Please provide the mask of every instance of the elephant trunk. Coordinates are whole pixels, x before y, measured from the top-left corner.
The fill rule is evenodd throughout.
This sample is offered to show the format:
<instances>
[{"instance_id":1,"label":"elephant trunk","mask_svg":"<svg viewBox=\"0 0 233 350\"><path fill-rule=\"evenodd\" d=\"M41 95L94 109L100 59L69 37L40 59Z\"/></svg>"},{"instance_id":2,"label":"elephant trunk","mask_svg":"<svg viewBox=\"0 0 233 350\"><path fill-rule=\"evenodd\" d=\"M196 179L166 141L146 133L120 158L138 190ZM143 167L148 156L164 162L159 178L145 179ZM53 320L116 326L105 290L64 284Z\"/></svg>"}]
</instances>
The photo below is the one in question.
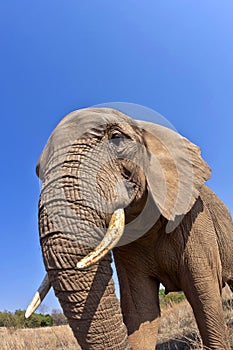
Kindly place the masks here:
<instances>
[{"instance_id":1,"label":"elephant trunk","mask_svg":"<svg viewBox=\"0 0 233 350\"><path fill-rule=\"evenodd\" d=\"M88 144L85 140L79 140L66 148L63 144L65 138L62 136L59 148L55 148L48 159L43 158L42 178L43 182L39 206L39 222L40 238L44 262L50 282L61 305L65 315L82 350L129 350L127 330L124 324L119 302L115 294L111 265L111 255L106 248L106 241L101 248L101 260L96 259L96 263L84 269L77 269L77 263L81 261L103 241L112 214L120 205L112 205L108 198L113 198L115 179L111 177L112 167L115 163L109 159L105 160L109 166L102 171L97 161L99 149L96 144L96 140L92 138ZM106 182L107 198L102 190ZM96 185L96 192L93 194L94 185ZM105 147L104 143L101 147Z\"/></svg>"},{"instance_id":2,"label":"elephant trunk","mask_svg":"<svg viewBox=\"0 0 233 350\"><path fill-rule=\"evenodd\" d=\"M82 350L88 350L109 349L116 350L130 350L126 328L123 322L119 302L115 295L114 284L111 277L112 273L110 262L112 257L108 256L107 258L101 261L98 265L91 268L85 273L70 269L64 270L52 270L48 271L49 278L61 305L64 313L75 336Z\"/></svg>"},{"instance_id":3,"label":"elephant trunk","mask_svg":"<svg viewBox=\"0 0 233 350\"><path fill-rule=\"evenodd\" d=\"M67 319L82 350L101 349L110 350L131 350L128 340L127 331L123 321L119 302L115 294L114 283L112 278L111 257L109 252L98 262L93 265L81 270L76 269L77 262L84 258L90 250L90 246L85 239L80 240L69 232L62 232L57 229L54 221L50 218L46 206L40 200L39 215L41 243L44 261L51 285L53 286L55 294L58 298ZM83 236L90 228L90 224L86 226L79 227L80 236Z\"/></svg>"}]
</instances>

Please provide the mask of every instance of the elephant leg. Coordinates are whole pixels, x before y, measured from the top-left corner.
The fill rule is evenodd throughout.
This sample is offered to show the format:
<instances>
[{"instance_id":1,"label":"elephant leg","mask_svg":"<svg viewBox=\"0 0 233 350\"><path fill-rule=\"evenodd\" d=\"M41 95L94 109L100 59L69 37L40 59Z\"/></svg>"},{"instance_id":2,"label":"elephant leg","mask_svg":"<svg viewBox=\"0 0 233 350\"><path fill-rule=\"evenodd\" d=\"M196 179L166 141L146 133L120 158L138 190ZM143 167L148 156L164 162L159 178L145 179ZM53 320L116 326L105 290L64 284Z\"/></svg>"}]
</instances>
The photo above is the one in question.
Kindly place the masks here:
<instances>
[{"instance_id":1,"label":"elephant leg","mask_svg":"<svg viewBox=\"0 0 233 350\"><path fill-rule=\"evenodd\" d=\"M156 283L156 281L149 277L146 278L141 276L142 277L138 279L136 289L134 284L132 283L130 287L130 292L129 296L122 297L122 301L121 305L123 310L127 309L130 302L132 306L132 312L130 316L124 318L125 323L127 327L129 334L129 341L133 349L134 350L155 350L158 331L159 324L160 320L160 312L158 294L158 289L159 283ZM138 289L138 284L140 286ZM123 313L124 316L124 310Z\"/></svg>"},{"instance_id":2,"label":"elephant leg","mask_svg":"<svg viewBox=\"0 0 233 350\"><path fill-rule=\"evenodd\" d=\"M158 294L159 288L159 282L155 279L143 273L136 267L134 263L130 264L130 259L124 259L114 252L114 256L119 280L121 297L121 306L123 315L123 319L128 331L130 346L131 344L133 350L154 350L156 346L156 342L160 318L159 298Z\"/></svg>"},{"instance_id":3,"label":"elephant leg","mask_svg":"<svg viewBox=\"0 0 233 350\"><path fill-rule=\"evenodd\" d=\"M206 269L205 275L204 277L195 272L195 275L189 271L183 274L185 280L182 288L188 300L192 307L196 320L202 339L204 346L213 350L229 350L230 348L228 337L226 324L225 324L222 306L221 292L218 281L210 270Z\"/></svg>"}]
</instances>

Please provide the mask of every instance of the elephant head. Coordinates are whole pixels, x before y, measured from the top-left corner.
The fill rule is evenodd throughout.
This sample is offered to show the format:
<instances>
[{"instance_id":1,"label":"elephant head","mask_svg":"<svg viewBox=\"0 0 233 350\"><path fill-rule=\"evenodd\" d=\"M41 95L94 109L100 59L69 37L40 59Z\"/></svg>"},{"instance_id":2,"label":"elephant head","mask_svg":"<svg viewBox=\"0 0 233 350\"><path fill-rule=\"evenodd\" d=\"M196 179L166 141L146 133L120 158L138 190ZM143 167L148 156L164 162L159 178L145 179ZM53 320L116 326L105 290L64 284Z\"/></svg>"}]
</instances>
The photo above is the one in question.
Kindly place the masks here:
<instances>
[{"instance_id":1,"label":"elephant head","mask_svg":"<svg viewBox=\"0 0 233 350\"><path fill-rule=\"evenodd\" d=\"M167 233L173 231L179 224L185 214L189 212L199 195L200 189L210 175L209 166L201 159L199 148L173 130L149 122L137 121L116 110L108 108L88 108L72 112L60 122L51 135L42 153L37 166L37 173L42 181L42 186L39 204L39 231L44 263L48 274L38 294L45 294L52 285L75 336L82 349L130 349L127 330L123 321L122 312L114 290L111 265L111 249L117 246L122 246L141 239L161 219L165 224ZM33 307L38 305L39 300L37 296L32 303Z\"/></svg>"}]
</instances>

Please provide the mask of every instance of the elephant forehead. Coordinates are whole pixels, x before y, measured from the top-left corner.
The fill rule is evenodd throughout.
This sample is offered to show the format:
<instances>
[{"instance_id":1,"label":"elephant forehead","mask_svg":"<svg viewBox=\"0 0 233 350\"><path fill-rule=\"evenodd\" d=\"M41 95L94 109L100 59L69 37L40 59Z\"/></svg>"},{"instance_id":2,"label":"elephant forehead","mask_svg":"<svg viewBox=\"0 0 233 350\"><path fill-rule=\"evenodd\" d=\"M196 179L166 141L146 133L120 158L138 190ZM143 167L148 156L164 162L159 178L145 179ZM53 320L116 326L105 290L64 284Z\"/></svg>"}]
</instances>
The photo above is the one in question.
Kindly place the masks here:
<instances>
[{"instance_id":1,"label":"elephant forehead","mask_svg":"<svg viewBox=\"0 0 233 350\"><path fill-rule=\"evenodd\" d=\"M106 130L113 125L120 126L128 132L129 134L134 132L136 124L134 120L121 112L110 108L87 108L78 110L72 112L62 119L58 125L57 125L49 138L45 147L39 159L37 166L37 174L42 175L41 171L42 169L48 161L49 157L55 152L71 146L76 140L88 137L99 137L103 136Z\"/></svg>"},{"instance_id":2,"label":"elephant forehead","mask_svg":"<svg viewBox=\"0 0 233 350\"><path fill-rule=\"evenodd\" d=\"M48 144L52 143L54 145L69 142L69 143L81 138L90 133L94 136L101 136L108 126L115 125L125 125L126 128L134 124L136 125L133 119L116 110L108 108L89 108L75 111L64 117L54 130L51 135L47 143Z\"/></svg>"},{"instance_id":3,"label":"elephant forehead","mask_svg":"<svg viewBox=\"0 0 233 350\"><path fill-rule=\"evenodd\" d=\"M102 128L110 124L123 123L133 124L134 123L133 119L119 111L109 108L88 108L84 109L77 110L72 112L62 119L55 129L54 132L60 131L65 127L71 128L76 125L80 131L85 133L94 127L98 127Z\"/></svg>"}]
</instances>

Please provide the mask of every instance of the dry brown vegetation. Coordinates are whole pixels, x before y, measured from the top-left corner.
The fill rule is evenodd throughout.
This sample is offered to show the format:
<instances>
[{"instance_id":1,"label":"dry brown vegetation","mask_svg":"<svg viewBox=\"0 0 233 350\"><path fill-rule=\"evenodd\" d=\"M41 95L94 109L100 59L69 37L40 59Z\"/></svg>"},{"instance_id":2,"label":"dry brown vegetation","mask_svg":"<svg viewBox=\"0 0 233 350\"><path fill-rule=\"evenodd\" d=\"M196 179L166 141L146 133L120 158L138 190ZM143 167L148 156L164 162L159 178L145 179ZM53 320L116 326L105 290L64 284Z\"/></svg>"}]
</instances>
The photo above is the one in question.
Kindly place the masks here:
<instances>
[{"instance_id":1,"label":"dry brown vegetation","mask_svg":"<svg viewBox=\"0 0 233 350\"><path fill-rule=\"evenodd\" d=\"M67 326L53 326L55 327L50 327L27 329L18 329L0 328L0 346L1 350L80 350L70 328Z\"/></svg>"},{"instance_id":2,"label":"dry brown vegetation","mask_svg":"<svg viewBox=\"0 0 233 350\"><path fill-rule=\"evenodd\" d=\"M196 350L207 349L202 346L199 333L196 324L193 313L191 307L186 300L178 304L174 304L166 307L166 309L162 310L162 314L158 338L157 340L158 346L157 344L156 350L178 350L194 349ZM228 327L230 341L231 343L231 347L233 350L233 313L232 294L229 288L227 286L223 292L223 305L226 323Z\"/></svg>"},{"instance_id":3,"label":"dry brown vegetation","mask_svg":"<svg viewBox=\"0 0 233 350\"><path fill-rule=\"evenodd\" d=\"M72 332L68 326L58 326L56 327L50 327L34 329L14 329L0 328L0 338L1 350L80 350L72 333ZM161 325L159 330L157 350L196 349L204 349L201 345L199 336L191 308L187 302L184 301L179 304L174 304L167 307L162 311ZM233 329L233 310L231 300L232 296L228 290L224 292L224 306L226 322L228 326L231 343L233 348L233 337L232 333Z\"/></svg>"}]
</instances>

